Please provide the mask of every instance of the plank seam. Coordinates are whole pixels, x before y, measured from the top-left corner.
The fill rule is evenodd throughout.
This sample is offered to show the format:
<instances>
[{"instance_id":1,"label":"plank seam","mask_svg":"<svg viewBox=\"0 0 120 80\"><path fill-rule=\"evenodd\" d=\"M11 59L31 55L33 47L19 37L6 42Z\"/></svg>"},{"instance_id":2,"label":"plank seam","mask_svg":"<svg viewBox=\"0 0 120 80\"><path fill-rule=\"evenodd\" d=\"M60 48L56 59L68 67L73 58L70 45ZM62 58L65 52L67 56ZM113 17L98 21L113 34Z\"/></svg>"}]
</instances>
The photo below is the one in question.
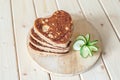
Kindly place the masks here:
<instances>
[{"instance_id":1,"label":"plank seam","mask_svg":"<svg viewBox=\"0 0 120 80\"><path fill-rule=\"evenodd\" d=\"M102 57L103 56L100 56L103 64L105 68L105 70L110 80L111 80L111 78L107 68ZM87 17L86 17L82 8L82 7L78 1L78 0L77 1L78 6L79 4L79 8L80 8L83 15L86 20L87 20ZM82 76L81 74L80 76Z\"/></svg>"},{"instance_id":2,"label":"plank seam","mask_svg":"<svg viewBox=\"0 0 120 80\"><path fill-rule=\"evenodd\" d=\"M48 74L50 79L51 80L52 80L51 75L52 74Z\"/></svg>"},{"instance_id":3,"label":"plank seam","mask_svg":"<svg viewBox=\"0 0 120 80\"><path fill-rule=\"evenodd\" d=\"M113 25L111 20L103 6L101 1L99 0L98 1L103 11L109 22L112 27L112 28L114 31L120 43L120 36L117 34L119 34L116 29L114 25Z\"/></svg>"},{"instance_id":4,"label":"plank seam","mask_svg":"<svg viewBox=\"0 0 120 80\"><path fill-rule=\"evenodd\" d=\"M87 20L83 11L81 6L78 1L79 0L76 0L77 4L78 4L79 8L81 11L84 19Z\"/></svg>"},{"instance_id":5,"label":"plank seam","mask_svg":"<svg viewBox=\"0 0 120 80\"><path fill-rule=\"evenodd\" d=\"M35 4L34 0L32 0L34 10L35 14L36 19L37 17L37 13Z\"/></svg>"},{"instance_id":6,"label":"plank seam","mask_svg":"<svg viewBox=\"0 0 120 80\"><path fill-rule=\"evenodd\" d=\"M58 2L59 1L55 0L57 8L58 11L60 9L58 3Z\"/></svg>"},{"instance_id":7,"label":"plank seam","mask_svg":"<svg viewBox=\"0 0 120 80\"><path fill-rule=\"evenodd\" d=\"M55 4L58 11L58 7L57 0L55 0Z\"/></svg>"},{"instance_id":8,"label":"plank seam","mask_svg":"<svg viewBox=\"0 0 120 80\"><path fill-rule=\"evenodd\" d=\"M10 10L11 16L12 28L13 35L14 45L15 51L16 55L15 53L16 57L16 63L18 75L17 73L18 76L18 79L20 80L20 75L19 66L18 62L19 64L18 60L17 49L16 41L15 32L14 25L13 12L12 5L12 1L10 0Z\"/></svg>"},{"instance_id":9,"label":"plank seam","mask_svg":"<svg viewBox=\"0 0 120 80\"><path fill-rule=\"evenodd\" d=\"M82 78L80 74L79 75L80 80L82 80Z\"/></svg>"},{"instance_id":10,"label":"plank seam","mask_svg":"<svg viewBox=\"0 0 120 80\"><path fill-rule=\"evenodd\" d=\"M106 73L107 73L110 80L111 80L110 73L108 71L107 67L105 66L104 67L106 71ZM103 65L106 65L105 64L102 56L101 59L103 63Z\"/></svg>"}]
</instances>

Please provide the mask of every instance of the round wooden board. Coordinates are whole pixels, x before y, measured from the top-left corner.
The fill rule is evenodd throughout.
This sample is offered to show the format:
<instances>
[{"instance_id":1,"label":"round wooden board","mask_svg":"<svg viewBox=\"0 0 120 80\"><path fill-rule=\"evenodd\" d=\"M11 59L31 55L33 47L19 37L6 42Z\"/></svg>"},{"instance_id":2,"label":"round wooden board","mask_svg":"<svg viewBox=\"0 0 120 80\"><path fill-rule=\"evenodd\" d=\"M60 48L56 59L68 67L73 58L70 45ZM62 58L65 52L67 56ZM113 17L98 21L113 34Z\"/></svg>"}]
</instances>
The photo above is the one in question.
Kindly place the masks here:
<instances>
[{"instance_id":1,"label":"round wooden board","mask_svg":"<svg viewBox=\"0 0 120 80\"><path fill-rule=\"evenodd\" d=\"M69 76L82 73L83 72L84 72L92 67L96 62L100 56L101 52L101 40L98 32L97 31L88 21L84 20L76 20L78 21L74 21L74 31L72 37L72 42L70 52L66 54L62 55L54 56L55 55L42 56L41 54L31 53L29 49L29 52L31 57L39 64L42 69L50 73L52 73L56 75ZM84 35L88 33L90 33L91 36L91 40L95 39L99 40L97 46L99 47L99 51L94 54L94 56L86 58L82 58L80 55L79 51L74 51L72 48L73 43L75 38L80 34Z\"/></svg>"}]
</instances>

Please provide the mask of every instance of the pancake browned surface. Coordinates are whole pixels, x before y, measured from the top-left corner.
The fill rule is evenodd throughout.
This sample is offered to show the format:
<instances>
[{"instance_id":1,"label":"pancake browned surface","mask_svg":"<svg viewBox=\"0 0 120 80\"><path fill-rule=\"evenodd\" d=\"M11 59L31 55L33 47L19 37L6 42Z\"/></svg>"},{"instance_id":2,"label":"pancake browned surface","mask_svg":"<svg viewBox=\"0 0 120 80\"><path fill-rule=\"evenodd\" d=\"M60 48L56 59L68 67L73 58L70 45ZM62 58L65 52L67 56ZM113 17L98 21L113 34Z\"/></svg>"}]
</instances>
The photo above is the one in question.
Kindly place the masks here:
<instances>
[{"instance_id":1,"label":"pancake browned surface","mask_svg":"<svg viewBox=\"0 0 120 80\"><path fill-rule=\"evenodd\" d=\"M69 42L70 39L72 34L72 28L73 30L72 25L72 20L70 15L66 12L62 10L58 11L57 11L49 18L40 18L36 19L34 25L34 30L36 34L37 32L38 36L39 36L46 41L50 41L48 42L53 45L62 47L66 47Z\"/></svg>"},{"instance_id":2,"label":"pancake browned surface","mask_svg":"<svg viewBox=\"0 0 120 80\"><path fill-rule=\"evenodd\" d=\"M29 36L28 46L30 50L33 53L55 54L64 54L68 52L69 52L70 44L71 41L70 40L72 33L72 20L70 15L66 12L62 10L61 10L54 12L52 16L48 18L39 18L35 20L34 26L31 30Z\"/></svg>"}]
</instances>

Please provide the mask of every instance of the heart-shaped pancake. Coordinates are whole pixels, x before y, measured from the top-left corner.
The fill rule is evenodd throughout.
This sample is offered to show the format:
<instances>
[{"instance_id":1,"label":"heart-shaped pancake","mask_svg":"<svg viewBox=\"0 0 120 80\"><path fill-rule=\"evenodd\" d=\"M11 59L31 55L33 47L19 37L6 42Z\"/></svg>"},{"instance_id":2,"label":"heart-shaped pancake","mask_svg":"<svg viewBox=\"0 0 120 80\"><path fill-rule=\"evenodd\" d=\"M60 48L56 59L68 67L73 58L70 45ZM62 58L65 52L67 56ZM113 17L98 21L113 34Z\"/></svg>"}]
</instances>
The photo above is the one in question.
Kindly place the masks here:
<instances>
[{"instance_id":1,"label":"heart-shaped pancake","mask_svg":"<svg viewBox=\"0 0 120 80\"><path fill-rule=\"evenodd\" d=\"M54 12L52 16L48 18L39 18L35 20L34 26L34 30L38 35L39 36L43 39L54 45L57 44L62 46L63 43L63 45L69 42L72 34L72 28L73 30L72 25L72 20L70 15L66 12L62 10L57 10L59 11Z\"/></svg>"}]
</instances>

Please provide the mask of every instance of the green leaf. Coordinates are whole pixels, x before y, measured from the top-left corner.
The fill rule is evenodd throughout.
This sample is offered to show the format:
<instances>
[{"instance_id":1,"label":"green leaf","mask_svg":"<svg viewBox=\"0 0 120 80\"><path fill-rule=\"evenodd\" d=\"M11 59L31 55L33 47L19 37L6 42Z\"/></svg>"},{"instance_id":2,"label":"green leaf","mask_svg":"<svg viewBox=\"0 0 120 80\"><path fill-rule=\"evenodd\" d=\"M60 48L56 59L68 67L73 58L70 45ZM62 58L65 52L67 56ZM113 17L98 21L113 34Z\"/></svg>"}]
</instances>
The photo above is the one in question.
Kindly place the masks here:
<instances>
[{"instance_id":1,"label":"green leaf","mask_svg":"<svg viewBox=\"0 0 120 80\"><path fill-rule=\"evenodd\" d=\"M90 34L88 34L85 36L88 43L90 40Z\"/></svg>"},{"instance_id":2,"label":"green leaf","mask_svg":"<svg viewBox=\"0 0 120 80\"><path fill-rule=\"evenodd\" d=\"M92 52L95 51L95 52L98 51L98 47L94 46L88 46L89 48Z\"/></svg>"},{"instance_id":3,"label":"green leaf","mask_svg":"<svg viewBox=\"0 0 120 80\"><path fill-rule=\"evenodd\" d=\"M83 40L86 44L87 42L87 41L85 37L86 36L81 35L77 37L76 40Z\"/></svg>"},{"instance_id":4,"label":"green leaf","mask_svg":"<svg viewBox=\"0 0 120 80\"><path fill-rule=\"evenodd\" d=\"M92 46L96 44L98 41L99 40L92 40L94 41L90 41L89 40L88 45Z\"/></svg>"},{"instance_id":5,"label":"green leaf","mask_svg":"<svg viewBox=\"0 0 120 80\"><path fill-rule=\"evenodd\" d=\"M83 45L80 50L80 54L83 58L87 58L89 56L87 55L92 56L93 56L93 55L89 48L85 45Z\"/></svg>"}]
</instances>

